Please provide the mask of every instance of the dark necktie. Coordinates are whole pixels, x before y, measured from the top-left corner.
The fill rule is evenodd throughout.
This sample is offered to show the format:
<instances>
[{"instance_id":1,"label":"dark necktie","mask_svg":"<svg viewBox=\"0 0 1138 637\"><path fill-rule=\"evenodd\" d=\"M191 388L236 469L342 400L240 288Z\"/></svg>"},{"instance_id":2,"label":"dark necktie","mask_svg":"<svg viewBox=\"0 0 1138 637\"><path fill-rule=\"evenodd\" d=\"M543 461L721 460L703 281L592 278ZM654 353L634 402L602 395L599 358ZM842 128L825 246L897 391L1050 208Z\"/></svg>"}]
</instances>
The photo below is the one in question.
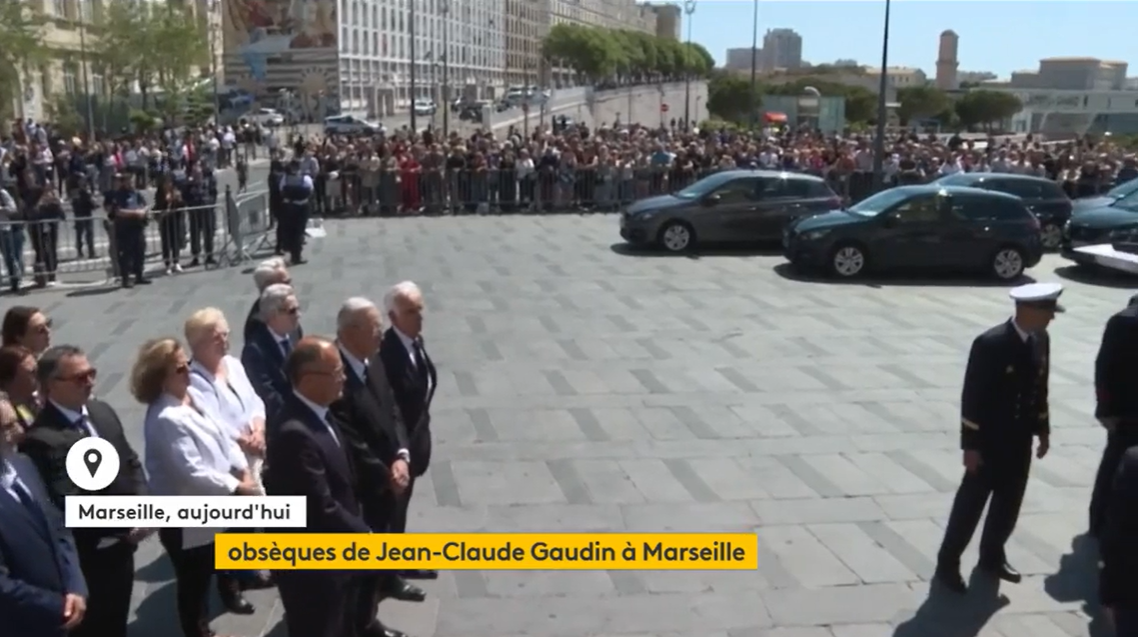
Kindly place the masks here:
<instances>
[{"instance_id":1,"label":"dark necktie","mask_svg":"<svg viewBox=\"0 0 1138 637\"><path fill-rule=\"evenodd\" d=\"M279 341L284 357L287 358L290 354L292 350L290 339L286 338Z\"/></svg>"},{"instance_id":2,"label":"dark necktie","mask_svg":"<svg viewBox=\"0 0 1138 637\"><path fill-rule=\"evenodd\" d=\"M330 411L327 411L325 415L324 419L330 430L333 438L338 446L342 446L341 441L341 432L338 424Z\"/></svg>"},{"instance_id":3,"label":"dark necktie","mask_svg":"<svg viewBox=\"0 0 1138 637\"><path fill-rule=\"evenodd\" d=\"M86 416L80 416L80 418L75 421L74 425L77 431L81 433L82 437L89 437L92 435L92 431Z\"/></svg>"},{"instance_id":4,"label":"dark necktie","mask_svg":"<svg viewBox=\"0 0 1138 637\"><path fill-rule=\"evenodd\" d=\"M12 489L20 503L37 522L47 526L47 519L43 509L21 482L17 481L12 484Z\"/></svg>"},{"instance_id":5,"label":"dark necktie","mask_svg":"<svg viewBox=\"0 0 1138 637\"><path fill-rule=\"evenodd\" d=\"M416 338L413 342L413 353L416 369L424 385L429 381L429 375L426 363L426 357L420 340Z\"/></svg>"}]
</instances>

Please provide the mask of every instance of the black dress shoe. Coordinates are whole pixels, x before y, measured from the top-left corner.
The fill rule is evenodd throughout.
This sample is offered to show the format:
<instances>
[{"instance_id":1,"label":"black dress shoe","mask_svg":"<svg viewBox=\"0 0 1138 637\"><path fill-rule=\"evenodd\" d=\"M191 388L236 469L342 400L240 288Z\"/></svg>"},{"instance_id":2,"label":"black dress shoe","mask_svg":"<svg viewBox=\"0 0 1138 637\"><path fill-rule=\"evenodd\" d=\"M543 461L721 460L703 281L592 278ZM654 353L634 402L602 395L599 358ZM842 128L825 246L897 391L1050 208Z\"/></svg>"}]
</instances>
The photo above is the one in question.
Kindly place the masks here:
<instances>
[{"instance_id":1,"label":"black dress shoe","mask_svg":"<svg viewBox=\"0 0 1138 637\"><path fill-rule=\"evenodd\" d=\"M384 595L388 598L392 598L402 601L417 602L421 602L425 600L426 594L424 590L397 577L393 577L389 579L384 591Z\"/></svg>"},{"instance_id":2,"label":"black dress shoe","mask_svg":"<svg viewBox=\"0 0 1138 637\"><path fill-rule=\"evenodd\" d=\"M951 568L938 567L935 572L934 577L934 581L938 583L946 589L951 592L964 595L967 591L967 586L958 568Z\"/></svg>"},{"instance_id":3,"label":"black dress shoe","mask_svg":"<svg viewBox=\"0 0 1138 637\"><path fill-rule=\"evenodd\" d=\"M146 278L138 277L135 282L136 284L141 285L148 285L152 283L152 281L151 280Z\"/></svg>"},{"instance_id":4,"label":"black dress shoe","mask_svg":"<svg viewBox=\"0 0 1138 637\"><path fill-rule=\"evenodd\" d=\"M243 588L246 590L259 590L271 588L276 585L270 574L260 574L243 584Z\"/></svg>"},{"instance_id":5,"label":"black dress shoe","mask_svg":"<svg viewBox=\"0 0 1138 637\"><path fill-rule=\"evenodd\" d=\"M219 592L223 605L229 613L241 615L251 615L255 613L255 607L242 594L235 581L229 580L225 584L219 585Z\"/></svg>"},{"instance_id":6,"label":"black dress shoe","mask_svg":"<svg viewBox=\"0 0 1138 637\"><path fill-rule=\"evenodd\" d=\"M1012 583L1020 583L1022 580L1022 575L1006 563L994 566L981 564L979 566L980 570L994 578Z\"/></svg>"},{"instance_id":7,"label":"black dress shoe","mask_svg":"<svg viewBox=\"0 0 1138 637\"><path fill-rule=\"evenodd\" d=\"M361 631L361 637L408 637L406 634L398 630L385 627L378 620L373 622Z\"/></svg>"},{"instance_id":8,"label":"black dress shoe","mask_svg":"<svg viewBox=\"0 0 1138 637\"><path fill-rule=\"evenodd\" d=\"M431 579L438 579L438 570L420 570L416 569L414 570L407 570L402 572L403 577L410 579L418 579L422 580Z\"/></svg>"}]
</instances>

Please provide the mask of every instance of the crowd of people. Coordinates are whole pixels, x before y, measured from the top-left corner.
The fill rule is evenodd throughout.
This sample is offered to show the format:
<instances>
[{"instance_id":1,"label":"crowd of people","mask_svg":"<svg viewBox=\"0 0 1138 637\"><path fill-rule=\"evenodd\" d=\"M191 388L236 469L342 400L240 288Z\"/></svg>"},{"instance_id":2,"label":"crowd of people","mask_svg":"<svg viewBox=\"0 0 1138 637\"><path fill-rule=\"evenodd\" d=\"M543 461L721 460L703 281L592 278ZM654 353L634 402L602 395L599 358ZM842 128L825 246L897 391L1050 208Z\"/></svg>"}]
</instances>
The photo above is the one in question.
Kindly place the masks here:
<instances>
[{"instance_id":1,"label":"crowd of people","mask_svg":"<svg viewBox=\"0 0 1138 637\"><path fill-rule=\"evenodd\" d=\"M285 262L276 257L260 264L252 275L259 293L243 326L244 346L238 357L230 352L230 323L220 310L203 307L185 319L183 336L157 338L143 343L130 371L130 393L146 408L143 449L132 448L114 406L93 396L99 374L81 347L52 343L52 321L41 309L22 306L9 309L3 319L0 353L0 612L6 637L126 637L135 575L134 552L154 531L146 528L64 528L59 514L68 495L256 496L265 494L307 497L307 527L279 531L303 533L404 532L415 481L427 471L431 457L430 409L438 378L423 341L423 295L416 285L407 281L391 287L379 306L362 296L346 300L337 314L334 341L302 333L300 303ZM213 543L221 528L163 528L156 532L175 573L177 622L184 637L214 637L208 615L212 581L229 613L255 613L243 590L276 586L284 607L288 634L297 637L403 637L377 619L381 600L423 601L426 593L410 580L436 578L435 571L326 571L216 572ZM115 481L97 493L86 492L69 478L65 460L72 445L91 435L113 444L122 462Z\"/></svg>"},{"instance_id":2,"label":"crowd of people","mask_svg":"<svg viewBox=\"0 0 1138 637\"><path fill-rule=\"evenodd\" d=\"M293 136L286 145L315 184L313 213L359 215L501 213L576 210L611 211L640 198L676 192L712 173L732 169L765 169L807 172L825 177L835 191L853 203L873 193L873 139L863 135L826 136L808 131L766 129L758 133L634 125L618 127L575 125L553 132L541 127L527 135L513 127L504 134L476 133L466 138L454 133L445 138L429 130L417 135L402 130L383 137ZM953 172L1003 172L1035 175L1059 181L1071 197L1091 196L1138 175L1135 156L1113 145L1082 140L1049 144L1032 138L994 138L979 142L959 137L904 135L890 138L883 167L886 186L923 183Z\"/></svg>"}]
</instances>

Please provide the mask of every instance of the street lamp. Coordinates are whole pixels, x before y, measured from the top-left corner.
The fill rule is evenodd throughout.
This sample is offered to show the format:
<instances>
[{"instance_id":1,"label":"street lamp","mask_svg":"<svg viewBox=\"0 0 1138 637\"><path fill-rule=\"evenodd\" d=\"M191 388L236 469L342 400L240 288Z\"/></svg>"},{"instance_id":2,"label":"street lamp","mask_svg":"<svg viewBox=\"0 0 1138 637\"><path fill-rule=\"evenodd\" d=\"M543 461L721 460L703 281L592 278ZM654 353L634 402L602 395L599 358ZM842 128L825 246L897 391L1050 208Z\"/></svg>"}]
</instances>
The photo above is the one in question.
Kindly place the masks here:
<instances>
[{"instance_id":1,"label":"street lamp","mask_svg":"<svg viewBox=\"0 0 1138 637\"><path fill-rule=\"evenodd\" d=\"M692 17L696 8L696 0L684 0L683 9L686 16L687 26L687 38L685 48L685 62L691 56L691 49L690 49L692 34ZM690 88L691 78L690 69L685 69L685 93L684 124L683 129L687 130L690 124Z\"/></svg>"},{"instance_id":2,"label":"street lamp","mask_svg":"<svg viewBox=\"0 0 1138 637\"><path fill-rule=\"evenodd\" d=\"M891 0L885 0L884 26L882 40L882 56L877 107L877 120L873 162L873 192L879 191L884 186L884 159L887 109L886 94L888 83L888 52Z\"/></svg>"},{"instance_id":3,"label":"street lamp","mask_svg":"<svg viewBox=\"0 0 1138 637\"><path fill-rule=\"evenodd\" d=\"M753 5L753 17L751 65L750 91L748 104L750 119L750 131L756 129L757 115L756 97L757 83L757 65L758 51L757 47L758 39L759 1L754 0Z\"/></svg>"},{"instance_id":4,"label":"street lamp","mask_svg":"<svg viewBox=\"0 0 1138 637\"><path fill-rule=\"evenodd\" d=\"M449 0L440 0L439 9L442 15L443 41L442 46L443 50L442 59L443 70L442 81L442 104L435 107L443 107L443 133L444 139L449 137L449 116L451 100L449 94L449 53L450 49L449 34L449 22L450 4Z\"/></svg>"},{"instance_id":5,"label":"street lamp","mask_svg":"<svg viewBox=\"0 0 1138 637\"><path fill-rule=\"evenodd\" d=\"M410 125L412 136L418 132L415 104L416 94L417 57L416 52L416 41L417 37L416 24L416 6L419 0L410 0L409 21L409 38L410 42L409 51L410 79L409 77L410 105Z\"/></svg>"},{"instance_id":6,"label":"street lamp","mask_svg":"<svg viewBox=\"0 0 1138 637\"><path fill-rule=\"evenodd\" d=\"M210 60L210 70L212 77L212 84L214 115L214 126L220 126L220 95L216 49L215 24L220 26L220 1L214 0L208 5L209 13L207 20L207 32ZM213 12L219 12L216 17Z\"/></svg>"},{"instance_id":7,"label":"street lamp","mask_svg":"<svg viewBox=\"0 0 1138 637\"><path fill-rule=\"evenodd\" d=\"M85 35L89 24L89 18L93 18L93 8L91 4L92 0L82 0L82 5L79 12L79 16L81 23L79 33L83 88L86 98L86 119L88 139L88 143L93 143L95 138L94 129L94 118L91 89L89 81L88 60Z\"/></svg>"}]
</instances>

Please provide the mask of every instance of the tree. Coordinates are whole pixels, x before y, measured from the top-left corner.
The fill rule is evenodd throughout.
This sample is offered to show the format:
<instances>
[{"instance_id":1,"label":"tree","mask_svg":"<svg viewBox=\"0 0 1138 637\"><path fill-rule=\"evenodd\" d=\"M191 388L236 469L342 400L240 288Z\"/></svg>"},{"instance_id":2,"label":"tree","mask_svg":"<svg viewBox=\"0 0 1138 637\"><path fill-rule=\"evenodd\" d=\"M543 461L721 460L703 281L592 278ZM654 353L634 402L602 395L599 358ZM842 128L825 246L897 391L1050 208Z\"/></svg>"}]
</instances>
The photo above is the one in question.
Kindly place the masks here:
<instances>
[{"instance_id":1,"label":"tree","mask_svg":"<svg viewBox=\"0 0 1138 637\"><path fill-rule=\"evenodd\" d=\"M575 24L559 24L552 27L542 43L543 57L554 65L571 68L589 80L596 82L614 77L638 81L670 79L685 77L707 77L714 64L712 56L699 44L686 44L641 32L608 29Z\"/></svg>"},{"instance_id":2,"label":"tree","mask_svg":"<svg viewBox=\"0 0 1138 637\"><path fill-rule=\"evenodd\" d=\"M983 125L986 129L990 129L993 123L999 122L1010 118L1022 110L1023 105L1019 98L1013 94L1001 91L981 90L973 90L962 96L955 104L955 110L961 124L966 127Z\"/></svg>"},{"instance_id":3,"label":"tree","mask_svg":"<svg viewBox=\"0 0 1138 637\"><path fill-rule=\"evenodd\" d=\"M4 110L23 92L20 78L21 70L25 73L44 59L47 53L43 43L43 30L45 22L41 15L32 11L30 4L8 0L0 3L0 111Z\"/></svg>"},{"instance_id":4,"label":"tree","mask_svg":"<svg viewBox=\"0 0 1138 637\"><path fill-rule=\"evenodd\" d=\"M752 89L750 81L739 75L722 71L714 73L708 85L707 107L712 116L725 121L740 124L748 124L751 119ZM753 103L757 109L761 103L759 92L760 87L756 86Z\"/></svg>"},{"instance_id":5,"label":"tree","mask_svg":"<svg viewBox=\"0 0 1138 637\"><path fill-rule=\"evenodd\" d=\"M144 12L138 9L128 0L110 0L104 7L101 17L95 27L98 37L89 48L93 61L102 71L111 94L121 97L128 97L132 91L132 87L146 63L140 61L154 52L141 48L148 45ZM148 98L143 87L143 93L144 104Z\"/></svg>"},{"instance_id":6,"label":"tree","mask_svg":"<svg viewBox=\"0 0 1138 637\"><path fill-rule=\"evenodd\" d=\"M62 94L55 94L50 97L45 109L46 113L54 128L58 133L65 137L75 136L84 133L86 128L84 118L80 115L74 96Z\"/></svg>"},{"instance_id":7,"label":"tree","mask_svg":"<svg viewBox=\"0 0 1138 637\"><path fill-rule=\"evenodd\" d=\"M192 14L172 5L152 11L150 18L149 35L159 45L154 50L152 66L157 87L162 91L166 115L171 118L185 111L187 97L193 88L201 84L200 77L196 70L209 63L208 36L199 26Z\"/></svg>"},{"instance_id":8,"label":"tree","mask_svg":"<svg viewBox=\"0 0 1138 637\"><path fill-rule=\"evenodd\" d=\"M897 111L898 116L903 124L908 124L916 120L932 118L944 114L950 108L950 101L946 93L932 86L918 86L898 89L897 96L900 105Z\"/></svg>"}]
</instances>

